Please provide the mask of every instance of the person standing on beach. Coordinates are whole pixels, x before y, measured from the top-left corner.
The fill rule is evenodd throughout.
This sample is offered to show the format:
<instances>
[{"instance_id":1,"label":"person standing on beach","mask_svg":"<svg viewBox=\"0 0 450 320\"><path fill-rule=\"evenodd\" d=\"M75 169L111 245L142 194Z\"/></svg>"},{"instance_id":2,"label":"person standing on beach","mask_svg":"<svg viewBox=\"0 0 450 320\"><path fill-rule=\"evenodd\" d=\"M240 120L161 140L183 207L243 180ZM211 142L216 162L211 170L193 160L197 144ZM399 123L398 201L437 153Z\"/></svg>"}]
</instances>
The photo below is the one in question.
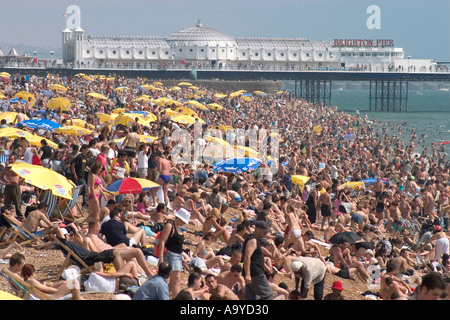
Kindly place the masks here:
<instances>
[{"instance_id":1,"label":"person standing on beach","mask_svg":"<svg viewBox=\"0 0 450 320\"><path fill-rule=\"evenodd\" d=\"M265 221L256 221L254 232L246 237L242 247L243 274L245 282L245 300L257 300L257 296L261 300L272 300L274 295L271 287L264 272L264 257L260 242L261 239L265 237L270 231L269 224Z\"/></svg>"},{"instance_id":2,"label":"person standing on beach","mask_svg":"<svg viewBox=\"0 0 450 320\"><path fill-rule=\"evenodd\" d=\"M156 182L162 186L163 193L164 197L164 202L168 207L169 205L168 192L168 188L171 176L170 173L171 166L171 162L168 158L169 154L169 151L164 151L164 153L156 158L159 175Z\"/></svg>"}]
</instances>

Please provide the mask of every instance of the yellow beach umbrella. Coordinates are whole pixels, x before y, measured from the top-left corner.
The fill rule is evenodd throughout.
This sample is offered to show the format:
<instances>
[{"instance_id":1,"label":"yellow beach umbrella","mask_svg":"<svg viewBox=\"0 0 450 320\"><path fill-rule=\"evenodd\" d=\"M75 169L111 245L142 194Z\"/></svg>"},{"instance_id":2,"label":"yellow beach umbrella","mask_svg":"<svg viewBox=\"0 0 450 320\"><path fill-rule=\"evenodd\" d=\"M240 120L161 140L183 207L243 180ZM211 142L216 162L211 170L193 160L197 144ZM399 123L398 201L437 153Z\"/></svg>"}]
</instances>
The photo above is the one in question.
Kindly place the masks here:
<instances>
[{"instance_id":1,"label":"yellow beach umbrella","mask_svg":"<svg viewBox=\"0 0 450 320\"><path fill-rule=\"evenodd\" d=\"M234 148L231 145L227 144L225 145L213 143L208 145L204 148L202 152L202 156L219 160L220 159L228 158L232 158L236 157L236 153Z\"/></svg>"},{"instance_id":2,"label":"yellow beach umbrella","mask_svg":"<svg viewBox=\"0 0 450 320\"><path fill-rule=\"evenodd\" d=\"M206 135L204 138L207 142L214 142L212 143L219 144L225 146L230 145L227 141L218 137Z\"/></svg>"},{"instance_id":3,"label":"yellow beach umbrella","mask_svg":"<svg viewBox=\"0 0 450 320\"><path fill-rule=\"evenodd\" d=\"M198 116L196 112L193 110L187 107L181 106L176 108L175 111L182 114L192 116Z\"/></svg>"},{"instance_id":4,"label":"yellow beach umbrella","mask_svg":"<svg viewBox=\"0 0 450 320\"><path fill-rule=\"evenodd\" d=\"M207 110L208 108L206 106L195 100L190 100L184 103L186 104L193 107L203 110Z\"/></svg>"},{"instance_id":5,"label":"yellow beach umbrella","mask_svg":"<svg viewBox=\"0 0 450 320\"><path fill-rule=\"evenodd\" d=\"M211 104L207 104L206 107L210 109L215 110L221 111L223 108L224 107L217 103L209 103Z\"/></svg>"},{"instance_id":6,"label":"yellow beach umbrella","mask_svg":"<svg viewBox=\"0 0 450 320\"><path fill-rule=\"evenodd\" d=\"M34 165L26 163L16 163L11 165L11 170L18 174L21 177L25 179L25 182L43 190L51 190L54 195L68 199L72 199L72 191L75 186L73 182L57 172L42 166Z\"/></svg>"},{"instance_id":7,"label":"yellow beach umbrella","mask_svg":"<svg viewBox=\"0 0 450 320\"><path fill-rule=\"evenodd\" d=\"M55 149L58 148L58 144L50 140L34 134L31 138L27 138L26 140L33 146L40 147L42 147L42 145L41 141L44 140L46 141L48 146Z\"/></svg>"},{"instance_id":8,"label":"yellow beach umbrella","mask_svg":"<svg viewBox=\"0 0 450 320\"><path fill-rule=\"evenodd\" d=\"M343 184L339 185L337 189L340 190L344 188L348 188L355 189L359 187L364 186L364 182L362 181L351 181Z\"/></svg>"},{"instance_id":9,"label":"yellow beach umbrella","mask_svg":"<svg viewBox=\"0 0 450 320\"><path fill-rule=\"evenodd\" d=\"M190 88L188 89L196 90L201 89L199 87L192 85L188 87Z\"/></svg>"},{"instance_id":10,"label":"yellow beach umbrella","mask_svg":"<svg viewBox=\"0 0 450 320\"><path fill-rule=\"evenodd\" d=\"M104 100L108 100L109 99L105 96L99 93L93 92L89 93L87 95L96 99Z\"/></svg>"},{"instance_id":11,"label":"yellow beach umbrella","mask_svg":"<svg viewBox=\"0 0 450 320\"><path fill-rule=\"evenodd\" d=\"M7 123L15 123L16 121L16 116L19 114L16 112L3 112L5 113L0 113L0 120L1 120L5 119ZM28 116L24 115L24 117L27 121L29 119Z\"/></svg>"},{"instance_id":12,"label":"yellow beach umbrella","mask_svg":"<svg viewBox=\"0 0 450 320\"><path fill-rule=\"evenodd\" d=\"M157 137L153 136L139 135L140 141L140 142L145 143L150 143L158 139ZM125 137L122 138L113 140L119 143L124 141Z\"/></svg>"},{"instance_id":13,"label":"yellow beach umbrella","mask_svg":"<svg viewBox=\"0 0 450 320\"><path fill-rule=\"evenodd\" d=\"M252 99L252 98L248 96L241 96L241 99L248 102L253 100Z\"/></svg>"},{"instance_id":14,"label":"yellow beach umbrella","mask_svg":"<svg viewBox=\"0 0 450 320\"><path fill-rule=\"evenodd\" d=\"M72 135L79 136L91 134L93 133L93 131L83 127L75 125L68 125L70 126L66 126L53 129L55 133L60 134Z\"/></svg>"},{"instance_id":15,"label":"yellow beach umbrella","mask_svg":"<svg viewBox=\"0 0 450 320\"><path fill-rule=\"evenodd\" d=\"M178 91L182 89L178 86L173 86L173 87L168 90L171 91Z\"/></svg>"},{"instance_id":16,"label":"yellow beach umbrella","mask_svg":"<svg viewBox=\"0 0 450 320\"><path fill-rule=\"evenodd\" d=\"M112 112L114 114L118 114L116 115L123 113L127 111L127 109L125 108L115 108L117 109L113 109Z\"/></svg>"},{"instance_id":17,"label":"yellow beach umbrella","mask_svg":"<svg viewBox=\"0 0 450 320\"><path fill-rule=\"evenodd\" d=\"M12 75L7 72L1 72L0 75L0 77L8 78L12 77L10 76Z\"/></svg>"},{"instance_id":18,"label":"yellow beach umbrella","mask_svg":"<svg viewBox=\"0 0 450 320\"><path fill-rule=\"evenodd\" d=\"M177 112L174 110L170 109L166 109L165 111L167 115L167 116L171 117L177 115L182 115L182 114Z\"/></svg>"},{"instance_id":19,"label":"yellow beach umbrella","mask_svg":"<svg viewBox=\"0 0 450 320\"><path fill-rule=\"evenodd\" d=\"M298 185L299 186L301 191L303 192L305 184L309 181L310 177L299 175L291 175L292 181L294 183Z\"/></svg>"},{"instance_id":20,"label":"yellow beach umbrella","mask_svg":"<svg viewBox=\"0 0 450 320\"><path fill-rule=\"evenodd\" d=\"M83 79L87 81L90 81L91 82L95 80L95 79L87 75L83 75L82 78Z\"/></svg>"},{"instance_id":21,"label":"yellow beach umbrella","mask_svg":"<svg viewBox=\"0 0 450 320\"><path fill-rule=\"evenodd\" d=\"M204 121L202 119L193 117L188 115L183 114L181 115L176 115L172 117L171 118L172 121L183 124L193 124L197 121L201 122L199 123L204 123Z\"/></svg>"},{"instance_id":22,"label":"yellow beach umbrella","mask_svg":"<svg viewBox=\"0 0 450 320\"><path fill-rule=\"evenodd\" d=\"M99 119L101 123L106 123L113 124L115 119L118 115L119 114L110 114L98 113L97 116Z\"/></svg>"},{"instance_id":23,"label":"yellow beach umbrella","mask_svg":"<svg viewBox=\"0 0 450 320\"><path fill-rule=\"evenodd\" d=\"M178 86L192 86L192 83L186 82L182 82L178 83Z\"/></svg>"},{"instance_id":24,"label":"yellow beach umbrella","mask_svg":"<svg viewBox=\"0 0 450 320\"><path fill-rule=\"evenodd\" d=\"M64 86L59 84L51 84L49 87L50 90L61 91L65 92L65 91L69 90Z\"/></svg>"},{"instance_id":25,"label":"yellow beach umbrella","mask_svg":"<svg viewBox=\"0 0 450 320\"><path fill-rule=\"evenodd\" d=\"M85 76L87 75L83 73L79 73L74 76L79 77Z\"/></svg>"},{"instance_id":26,"label":"yellow beach umbrella","mask_svg":"<svg viewBox=\"0 0 450 320\"><path fill-rule=\"evenodd\" d=\"M223 98L224 98L228 95L225 94L218 93L214 94L215 97L220 99Z\"/></svg>"},{"instance_id":27,"label":"yellow beach umbrella","mask_svg":"<svg viewBox=\"0 0 450 320\"><path fill-rule=\"evenodd\" d=\"M120 92L124 91L128 89L129 88L125 86L121 86L114 89L115 92Z\"/></svg>"},{"instance_id":28,"label":"yellow beach umbrella","mask_svg":"<svg viewBox=\"0 0 450 320\"><path fill-rule=\"evenodd\" d=\"M0 290L0 300L23 300L23 299L15 295L2 290Z\"/></svg>"},{"instance_id":29,"label":"yellow beach umbrella","mask_svg":"<svg viewBox=\"0 0 450 320\"><path fill-rule=\"evenodd\" d=\"M84 120L76 118L77 119L71 119L73 125L74 125L86 128L92 130L96 129L95 128L94 125L91 124Z\"/></svg>"},{"instance_id":30,"label":"yellow beach umbrella","mask_svg":"<svg viewBox=\"0 0 450 320\"><path fill-rule=\"evenodd\" d=\"M144 116L144 120L149 122L153 122L157 121L157 116L155 114L151 113L150 113L145 117Z\"/></svg>"},{"instance_id":31,"label":"yellow beach umbrella","mask_svg":"<svg viewBox=\"0 0 450 320\"><path fill-rule=\"evenodd\" d=\"M154 82L153 83L153 84L159 86L163 86L163 83L161 82L156 81Z\"/></svg>"},{"instance_id":32,"label":"yellow beach umbrella","mask_svg":"<svg viewBox=\"0 0 450 320\"><path fill-rule=\"evenodd\" d=\"M65 97L58 97L51 99L48 103L48 105L50 109L61 109L61 111L69 111L72 105L69 99Z\"/></svg>"},{"instance_id":33,"label":"yellow beach umbrella","mask_svg":"<svg viewBox=\"0 0 450 320\"><path fill-rule=\"evenodd\" d=\"M33 137L34 136L30 133L26 131L18 129L13 127L8 127L10 128L1 128L0 131L0 137L14 138L18 138L22 137L28 139L32 139Z\"/></svg>"},{"instance_id":34,"label":"yellow beach umbrella","mask_svg":"<svg viewBox=\"0 0 450 320\"><path fill-rule=\"evenodd\" d=\"M25 91L21 91L17 93L16 93L14 97L17 98L21 98L27 101L28 101L30 97L32 101L34 105L34 103L36 100L35 96L31 93Z\"/></svg>"},{"instance_id":35,"label":"yellow beach umbrella","mask_svg":"<svg viewBox=\"0 0 450 320\"><path fill-rule=\"evenodd\" d=\"M236 151L237 150L240 150L244 152L245 157L250 157L257 158L259 155L259 153L255 150L252 148L245 146L235 146Z\"/></svg>"},{"instance_id":36,"label":"yellow beach umbrella","mask_svg":"<svg viewBox=\"0 0 450 320\"><path fill-rule=\"evenodd\" d=\"M122 113L115 119L114 123L116 126L120 124L129 127L131 127L135 122L136 117L138 119L138 123L145 126L149 126L149 121L144 120L140 115L131 113Z\"/></svg>"}]
</instances>

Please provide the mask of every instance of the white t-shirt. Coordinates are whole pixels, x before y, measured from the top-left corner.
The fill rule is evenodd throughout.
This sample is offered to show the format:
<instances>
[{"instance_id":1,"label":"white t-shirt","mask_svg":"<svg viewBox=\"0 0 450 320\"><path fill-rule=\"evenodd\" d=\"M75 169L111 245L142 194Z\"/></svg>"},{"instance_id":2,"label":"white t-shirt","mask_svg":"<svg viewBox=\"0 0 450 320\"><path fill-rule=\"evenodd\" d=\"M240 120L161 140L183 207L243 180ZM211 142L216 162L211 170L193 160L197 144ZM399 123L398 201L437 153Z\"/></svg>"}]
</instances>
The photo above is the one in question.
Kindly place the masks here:
<instances>
[{"instance_id":1,"label":"white t-shirt","mask_svg":"<svg viewBox=\"0 0 450 320\"><path fill-rule=\"evenodd\" d=\"M138 168L148 168L148 158L147 154L144 151L140 151L138 155Z\"/></svg>"},{"instance_id":2,"label":"white t-shirt","mask_svg":"<svg viewBox=\"0 0 450 320\"><path fill-rule=\"evenodd\" d=\"M24 162L31 164L32 164L33 152L31 151L32 149L32 147L29 147L25 150L24 155Z\"/></svg>"}]
</instances>

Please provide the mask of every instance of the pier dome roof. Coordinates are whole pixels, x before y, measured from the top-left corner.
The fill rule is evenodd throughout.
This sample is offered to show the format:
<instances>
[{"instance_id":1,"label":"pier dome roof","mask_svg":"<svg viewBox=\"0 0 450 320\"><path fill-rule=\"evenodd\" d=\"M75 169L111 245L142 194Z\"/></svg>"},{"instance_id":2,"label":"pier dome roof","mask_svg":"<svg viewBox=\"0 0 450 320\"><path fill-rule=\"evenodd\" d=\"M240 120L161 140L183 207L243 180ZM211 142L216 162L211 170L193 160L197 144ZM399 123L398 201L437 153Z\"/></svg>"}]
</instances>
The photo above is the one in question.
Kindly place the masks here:
<instances>
[{"instance_id":1,"label":"pier dome roof","mask_svg":"<svg viewBox=\"0 0 450 320\"><path fill-rule=\"evenodd\" d=\"M194 46L231 47L236 47L237 45L236 40L232 37L217 30L205 27L199 21L195 27L190 27L176 32L171 35L167 38L167 42L172 46Z\"/></svg>"}]
</instances>

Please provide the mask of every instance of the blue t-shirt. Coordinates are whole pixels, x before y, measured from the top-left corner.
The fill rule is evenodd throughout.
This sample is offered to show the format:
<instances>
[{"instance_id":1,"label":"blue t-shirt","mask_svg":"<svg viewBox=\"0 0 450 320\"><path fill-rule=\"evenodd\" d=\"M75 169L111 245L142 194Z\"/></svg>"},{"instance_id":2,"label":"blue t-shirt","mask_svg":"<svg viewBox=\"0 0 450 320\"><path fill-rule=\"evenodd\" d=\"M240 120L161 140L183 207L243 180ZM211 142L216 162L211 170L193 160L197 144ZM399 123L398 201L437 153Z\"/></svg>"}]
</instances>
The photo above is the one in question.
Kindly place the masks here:
<instances>
[{"instance_id":1,"label":"blue t-shirt","mask_svg":"<svg viewBox=\"0 0 450 320\"><path fill-rule=\"evenodd\" d=\"M110 219L102 224L100 233L106 236L106 241L109 245L114 246L123 243L129 246L129 239L127 236L127 231L124 224L120 221L114 219Z\"/></svg>"},{"instance_id":2,"label":"blue t-shirt","mask_svg":"<svg viewBox=\"0 0 450 320\"><path fill-rule=\"evenodd\" d=\"M170 300L169 293L169 289L167 283L164 278L159 275L155 275L146 280L143 285L139 287L139 288L133 296L133 300Z\"/></svg>"}]
</instances>

